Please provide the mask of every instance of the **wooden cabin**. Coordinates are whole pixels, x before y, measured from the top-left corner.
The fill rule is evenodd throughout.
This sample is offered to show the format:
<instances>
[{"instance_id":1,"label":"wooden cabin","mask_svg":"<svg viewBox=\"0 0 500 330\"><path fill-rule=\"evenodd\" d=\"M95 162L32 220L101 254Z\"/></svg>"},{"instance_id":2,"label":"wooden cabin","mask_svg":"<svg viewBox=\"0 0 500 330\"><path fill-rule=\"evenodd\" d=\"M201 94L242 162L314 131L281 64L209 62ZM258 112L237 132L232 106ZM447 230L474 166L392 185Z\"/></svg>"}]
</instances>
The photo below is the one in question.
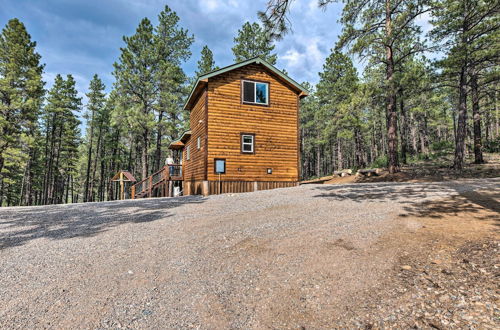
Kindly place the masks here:
<instances>
[{"instance_id":1,"label":"wooden cabin","mask_svg":"<svg viewBox=\"0 0 500 330\"><path fill-rule=\"evenodd\" d=\"M293 186L297 185L300 175L299 100L309 94L302 86L263 59L254 58L203 75L198 78L183 109L190 111L190 129L168 147L181 152L182 164L183 194L214 194L230 192L243 192Z\"/></svg>"}]
</instances>

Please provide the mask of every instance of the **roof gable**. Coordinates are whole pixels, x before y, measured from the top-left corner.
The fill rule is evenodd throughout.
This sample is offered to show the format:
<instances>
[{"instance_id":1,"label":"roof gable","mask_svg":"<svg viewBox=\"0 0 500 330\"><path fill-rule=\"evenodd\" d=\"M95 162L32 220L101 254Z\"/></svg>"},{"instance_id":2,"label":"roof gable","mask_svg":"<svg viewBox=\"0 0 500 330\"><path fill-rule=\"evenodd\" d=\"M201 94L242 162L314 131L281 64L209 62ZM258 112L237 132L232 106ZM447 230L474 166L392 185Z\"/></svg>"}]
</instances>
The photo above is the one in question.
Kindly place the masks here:
<instances>
[{"instance_id":1,"label":"roof gable","mask_svg":"<svg viewBox=\"0 0 500 330\"><path fill-rule=\"evenodd\" d=\"M199 89L207 83L209 79L214 77L239 68L252 64L261 64L274 74L285 81L293 88L303 97L308 95L308 91L302 86L294 80L272 65L260 57L256 57L251 59L241 62L216 70L203 75L199 76L195 84L192 89L190 94L183 108L185 110L190 110L194 96L198 94Z\"/></svg>"}]
</instances>

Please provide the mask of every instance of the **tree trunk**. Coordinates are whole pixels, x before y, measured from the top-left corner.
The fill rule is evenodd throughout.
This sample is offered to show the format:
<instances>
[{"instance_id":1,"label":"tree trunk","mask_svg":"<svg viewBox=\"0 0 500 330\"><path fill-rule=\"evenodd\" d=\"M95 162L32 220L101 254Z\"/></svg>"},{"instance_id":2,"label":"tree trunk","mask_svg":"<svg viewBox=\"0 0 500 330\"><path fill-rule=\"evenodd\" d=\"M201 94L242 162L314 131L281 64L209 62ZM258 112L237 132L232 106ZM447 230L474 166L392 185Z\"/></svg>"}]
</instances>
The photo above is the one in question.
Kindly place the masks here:
<instances>
[{"instance_id":1,"label":"tree trunk","mask_svg":"<svg viewBox=\"0 0 500 330\"><path fill-rule=\"evenodd\" d=\"M481 116L479 106L479 92L477 74L472 68L471 83L472 111L473 119L473 129L474 151L474 164L480 164L484 163L482 151L481 125Z\"/></svg>"},{"instance_id":2,"label":"tree trunk","mask_svg":"<svg viewBox=\"0 0 500 330\"><path fill-rule=\"evenodd\" d=\"M142 173L142 180L146 179L148 176L148 148L149 132L146 128L143 134L143 147L141 153Z\"/></svg>"},{"instance_id":3,"label":"tree trunk","mask_svg":"<svg viewBox=\"0 0 500 330\"><path fill-rule=\"evenodd\" d=\"M356 129L355 127L355 162L357 167L362 168L366 166L363 155L363 141L361 132L358 126Z\"/></svg>"},{"instance_id":4,"label":"tree trunk","mask_svg":"<svg viewBox=\"0 0 500 330\"><path fill-rule=\"evenodd\" d=\"M499 118L500 118L499 114L498 99L497 95L498 91L496 89L494 95L495 95L494 99L495 109L495 129L496 133L495 137L498 137L500 133L500 125Z\"/></svg>"},{"instance_id":5,"label":"tree trunk","mask_svg":"<svg viewBox=\"0 0 500 330\"><path fill-rule=\"evenodd\" d=\"M20 205L26 205L31 206L33 202L32 194L33 192L33 165L36 154L35 148L30 148L28 160L26 167L26 172L24 180L25 181L25 185L23 189L21 189L21 194L22 196L21 201L25 201Z\"/></svg>"},{"instance_id":6,"label":"tree trunk","mask_svg":"<svg viewBox=\"0 0 500 330\"><path fill-rule=\"evenodd\" d=\"M343 157L341 145L341 139L339 138L337 138L337 148L338 170L342 170L343 168Z\"/></svg>"},{"instance_id":7,"label":"tree trunk","mask_svg":"<svg viewBox=\"0 0 500 330\"><path fill-rule=\"evenodd\" d=\"M319 177L321 176L321 149L319 144L317 144L316 149L316 176Z\"/></svg>"},{"instance_id":8,"label":"tree trunk","mask_svg":"<svg viewBox=\"0 0 500 330\"><path fill-rule=\"evenodd\" d=\"M99 123L99 127L97 143L96 148L96 156L94 159L94 164L92 169L92 173L90 181L89 201L95 201L94 190L94 185L96 181L96 177L97 169L98 159L103 157L104 156L101 152L102 136L103 126L103 122Z\"/></svg>"},{"instance_id":9,"label":"tree trunk","mask_svg":"<svg viewBox=\"0 0 500 330\"><path fill-rule=\"evenodd\" d=\"M391 174L399 171L398 152L397 122L396 99L396 90L394 84L394 62L392 46L385 44L386 58L386 80L388 88L386 99L387 134L388 160L388 170ZM387 40L391 40L392 36L392 8L390 0L386 0L386 11L385 32Z\"/></svg>"},{"instance_id":10,"label":"tree trunk","mask_svg":"<svg viewBox=\"0 0 500 330\"><path fill-rule=\"evenodd\" d=\"M458 170L462 170L464 165L465 145L466 132L467 116L467 89L466 74L467 68L465 62L461 69L459 81L459 95L458 114L456 134L455 141L455 152L454 163L453 167Z\"/></svg>"},{"instance_id":11,"label":"tree trunk","mask_svg":"<svg viewBox=\"0 0 500 330\"><path fill-rule=\"evenodd\" d=\"M90 129L89 136L90 134L89 143L87 154L88 156L87 163L86 174L84 186L84 190L83 201L85 202L89 201L89 192L91 164L92 164L92 152L93 142L94 120L94 111L92 111L90 126Z\"/></svg>"},{"instance_id":12,"label":"tree trunk","mask_svg":"<svg viewBox=\"0 0 500 330\"><path fill-rule=\"evenodd\" d=\"M426 159L429 157L429 147L428 138L429 134L428 133L427 114L424 113L423 116L422 120L420 124L420 133L421 151L424 155Z\"/></svg>"},{"instance_id":13,"label":"tree trunk","mask_svg":"<svg viewBox=\"0 0 500 330\"><path fill-rule=\"evenodd\" d=\"M407 164L408 141L408 120L406 110L404 105L403 90L401 90L400 95L400 100L401 122L401 160L403 164Z\"/></svg>"},{"instance_id":14,"label":"tree trunk","mask_svg":"<svg viewBox=\"0 0 500 330\"><path fill-rule=\"evenodd\" d=\"M157 132L156 143L155 157L154 164L154 171L158 171L161 167L161 157L162 137L162 125L163 111L159 111Z\"/></svg>"},{"instance_id":15,"label":"tree trunk","mask_svg":"<svg viewBox=\"0 0 500 330\"><path fill-rule=\"evenodd\" d=\"M50 183L52 179L51 176L52 176L53 166L52 167L54 152L55 134L56 126L55 128L56 118L55 112L52 117L52 124L49 119L47 126L47 133L45 144L45 172L43 188L43 192L41 200L41 204L44 205L48 204L48 199L49 189ZM48 132L50 128L50 139Z\"/></svg>"}]
</instances>

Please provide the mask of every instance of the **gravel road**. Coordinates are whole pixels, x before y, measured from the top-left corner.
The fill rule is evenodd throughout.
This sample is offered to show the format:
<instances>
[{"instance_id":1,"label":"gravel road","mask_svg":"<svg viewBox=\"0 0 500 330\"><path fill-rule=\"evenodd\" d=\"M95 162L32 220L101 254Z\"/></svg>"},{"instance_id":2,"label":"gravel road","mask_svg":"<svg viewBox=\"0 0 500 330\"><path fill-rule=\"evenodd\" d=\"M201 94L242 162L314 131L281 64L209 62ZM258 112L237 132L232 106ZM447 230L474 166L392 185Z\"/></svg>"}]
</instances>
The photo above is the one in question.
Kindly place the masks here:
<instances>
[{"instance_id":1,"label":"gravel road","mask_svg":"<svg viewBox=\"0 0 500 330\"><path fill-rule=\"evenodd\" d=\"M343 185L304 185L299 187L240 194L203 197L195 196L53 206L8 208L0 209L0 328L190 328L267 328L328 327L343 312L342 308L356 303L357 293L375 288L386 271L393 268L396 256L395 251L380 248L378 242L394 230L421 226L413 217L428 211L421 207L425 201L436 200L477 190L499 190L500 179L479 179L440 183L413 184L387 183Z\"/></svg>"}]
</instances>

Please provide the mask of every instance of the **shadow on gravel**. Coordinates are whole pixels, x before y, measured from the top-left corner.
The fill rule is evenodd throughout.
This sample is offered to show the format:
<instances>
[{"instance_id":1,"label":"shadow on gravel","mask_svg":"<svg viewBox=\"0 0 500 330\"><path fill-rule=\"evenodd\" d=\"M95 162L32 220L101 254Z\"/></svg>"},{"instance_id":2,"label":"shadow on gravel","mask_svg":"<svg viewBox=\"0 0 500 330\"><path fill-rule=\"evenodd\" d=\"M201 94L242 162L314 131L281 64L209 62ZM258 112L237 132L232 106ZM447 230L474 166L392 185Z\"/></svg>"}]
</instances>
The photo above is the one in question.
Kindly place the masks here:
<instances>
[{"instance_id":1,"label":"shadow on gravel","mask_svg":"<svg viewBox=\"0 0 500 330\"><path fill-rule=\"evenodd\" d=\"M195 195L178 198L146 199L96 203L57 205L50 205L46 206L0 209L0 250L10 247L22 245L33 239L39 238L60 239L65 239L77 237L89 237L94 236L111 228L127 223L139 223L150 222L172 216L167 210L186 204L199 203L204 201L204 197Z\"/></svg>"},{"instance_id":2,"label":"shadow on gravel","mask_svg":"<svg viewBox=\"0 0 500 330\"><path fill-rule=\"evenodd\" d=\"M314 197L326 198L335 201L343 201L348 200L358 202L368 201L375 202L395 202L403 205L404 213L399 215L402 217L413 216L419 217L440 218L465 212L475 214L475 218L483 220L496 220L496 225L500 227L500 194L498 190L498 182L479 183L449 184L444 183L434 184L389 183L340 185L326 185L317 187L322 193ZM485 215L483 210L487 210L494 214Z\"/></svg>"}]
</instances>

